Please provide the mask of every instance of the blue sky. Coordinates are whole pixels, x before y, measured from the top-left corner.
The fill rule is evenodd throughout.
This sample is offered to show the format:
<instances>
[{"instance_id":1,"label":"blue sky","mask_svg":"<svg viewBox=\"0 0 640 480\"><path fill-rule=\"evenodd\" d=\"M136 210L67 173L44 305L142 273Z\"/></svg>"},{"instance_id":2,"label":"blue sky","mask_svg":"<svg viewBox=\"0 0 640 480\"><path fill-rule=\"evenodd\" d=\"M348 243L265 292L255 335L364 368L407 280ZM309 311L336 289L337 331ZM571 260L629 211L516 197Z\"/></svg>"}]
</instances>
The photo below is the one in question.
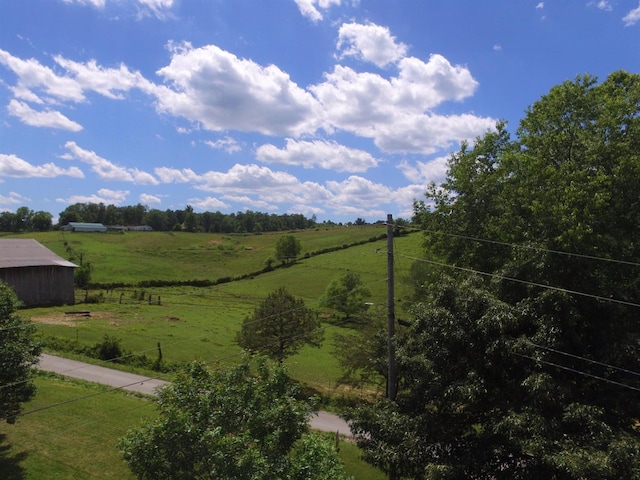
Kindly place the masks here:
<instances>
[{"instance_id":1,"label":"blue sky","mask_svg":"<svg viewBox=\"0 0 640 480\"><path fill-rule=\"evenodd\" d=\"M177 210L191 204L196 211L295 213L341 222L411 216L413 199L422 199L427 183L444 179L447 157L464 140L472 140L505 119L513 132L527 107L555 85L587 72L601 79L619 69L640 73L640 1L416 0L1 0L0 5L0 212L25 206L57 215L72 203L87 202Z\"/></svg>"}]
</instances>

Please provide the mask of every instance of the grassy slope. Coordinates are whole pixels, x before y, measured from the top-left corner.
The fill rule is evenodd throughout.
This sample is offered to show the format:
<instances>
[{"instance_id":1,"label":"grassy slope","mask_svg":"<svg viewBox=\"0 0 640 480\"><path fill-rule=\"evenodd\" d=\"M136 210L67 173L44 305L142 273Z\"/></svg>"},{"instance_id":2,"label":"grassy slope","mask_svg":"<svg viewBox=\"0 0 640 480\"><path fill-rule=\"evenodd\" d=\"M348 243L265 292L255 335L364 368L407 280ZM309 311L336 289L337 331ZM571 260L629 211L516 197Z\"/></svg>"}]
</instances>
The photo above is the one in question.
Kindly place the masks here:
<instances>
[{"instance_id":1,"label":"grassy slope","mask_svg":"<svg viewBox=\"0 0 640 480\"><path fill-rule=\"evenodd\" d=\"M372 293L373 310L376 315L386 315L387 262L386 239L300 260L297 264L248 279L205 288L179 287L145 289L145 298L161 299L161 305L133 301L142 291L132 287L105 293L110 301L102 304L26 310L21 313L37 320L40 334L71 338L91 346L107 334L121 337L125 349L155 357L157 342L161 342L164 359L171 360L231 361L241 352L234 339L243 318L251 313L259 301L281 284L312 308L319 308L318 301L331 280L349 270L359 274ZM262 269L267 258L274 255L278 234L239 236L151 233L128 233L124 235L85 234L66 234L63 240L61 232L30 235L64 258L69 258L64 242L71 246L78 262L79 253L94 266L94 281L136 283L141 280L164 280L215 279L225 276L237 276ZM124 415L129 407L120 407L120 403L133 401L136 406L142 401L120 394L108 394L72 404L76 406L58 413L58 407L23 419L18 426L0 426L0 440L13 446L0 459L0 478L5 478L2 468L28 469L27 478L130 478L118 454L111 445L139 415L135 406L130 407L133 418ZM325 342L321 349L306 348L287 362L293 377L324 393L333 393L340 370L333 355L333 336L344 329L326 322ZM303 253L365 240L387 231L383 225L294 232L303 244ZM396 312L402 317L402 307L412 293L404 281L412 262L408 257L420 255L421 235L395 238ZM82 396L82 388L92 388L58 380L40 379L40 392L33 405L49 405L65 395ZM356 447L345 446L341 451L355 478L376 478L377 473L359 461ZM105 467L92 457L101 446L108 451ZM75 318L63 312L73 310L92 310L92 316ZM117 415L97 418L94 411L117 411ZM111 437L106 444L99 439L108 433ZM97 399L104 399L105 405L95 405ZM122 416L122 425L112 420ZM23 426L34 421L30 430Z\"/></svg>"}]
</instances>

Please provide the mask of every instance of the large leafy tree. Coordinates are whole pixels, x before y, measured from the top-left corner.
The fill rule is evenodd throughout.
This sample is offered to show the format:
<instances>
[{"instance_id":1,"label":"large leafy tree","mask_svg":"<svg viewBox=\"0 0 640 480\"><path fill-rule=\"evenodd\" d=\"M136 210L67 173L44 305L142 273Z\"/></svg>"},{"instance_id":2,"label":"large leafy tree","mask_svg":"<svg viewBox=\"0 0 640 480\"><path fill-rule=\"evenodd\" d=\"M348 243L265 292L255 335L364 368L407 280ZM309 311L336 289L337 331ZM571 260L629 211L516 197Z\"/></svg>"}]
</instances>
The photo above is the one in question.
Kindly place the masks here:
<instances>
[{"instance_id":1,"label":"large leafy tree","mask_svg":"<svg viewBox=\"0 0 640 480\"><path fill-rule=\"evenodd\" d=\"M39 361L40 347L34 338L36 328L32 323L16 314L21 304L10 286L0 280L0 419L4 419L9 423L14 423L21 409L21 404L32 398L35 393L35 386L32 380L35 364Z\"/></svg>"},{"instance_id":2,"label":"large leafy tree","mask_svg":"<svg viewBox=\"0 0 640 480\"><path fill-rule=\"evenodd\" d=\"M365 286L361 278L357 273L352 272L348 272L343 275L331 281L321 302L326 306L334 309L344 314L345 320L363 312L367 309L366 301L371 295L370 291Z\"/></svg>"},{"instance_id":3,"label":"large leafy tree","mask_svg":"<svg viewBox=\"0 0 640 480\"><path fill-rule=\"evenodd\" d=\"M283 235L276 241L276 258L284 264L293 262L299 255L302 249L300 240L295 235Z\"/></svg>"},{"instance_id":4,"label":"large leafy tree","mask_svg":"<svg viewBox=\"0 0 640 480\"><path fill-rule=\"evenodd\" d=\"M159 391L159 414L158 418L128 432L119 445L126 461L135 475L140 479L167 480L195 479L228 480L327 478L345 479L335 451L317 438L307 436L308 422L314 402L298 400L301 395L299 389L289 378L283 366L260 359L255 366L246 361L237 366L211 371L201 364L194 364L180 374L172 384ZM313 475L305 476L304 471L314 471Z\"/></svg>"},{"instance_id":5,"label":"large leafy tree","mask_svg":"<svg viewBox=\"0 0 640 480\"><path fill-rule=\"evenodd\" d=\"M303 300L295 297L287 291L285 287L280 287L267 296L254 311L252 315L245 318L241 328L237 335L237 341L240 346L249 351L257 351L281 362L287 357L296 353L305 345L319 347L323 339L323 331L320 327L320 320L316 312L306 307Z\"/></svg>"},{"instance_id":6,"label":"large leafy tree","mask_svg":"<svg viewBox=\"0 0 640 480\"><path fill-rule=\"evenodd\" d=\"M640 478L637 392L640 386L640 323L637 319L640 300L640 207L640 76L616 71L601 83L589 75L556 86L528 109L512 139L504 123L450 157L447 181L428 190L426 202L417 202L415 220L424 225L430 270L414 269L424 277L423 306L417 306L414 323L398 343L399 394L397 403L387 402L352 414L369 459L412 478L523 478L588 479ZM456 279L432 283L439 271ZM477 278L469 285L469 272L476 272ZM416 466L404 472L405 464Z\"/></svg>"}]
</instances>

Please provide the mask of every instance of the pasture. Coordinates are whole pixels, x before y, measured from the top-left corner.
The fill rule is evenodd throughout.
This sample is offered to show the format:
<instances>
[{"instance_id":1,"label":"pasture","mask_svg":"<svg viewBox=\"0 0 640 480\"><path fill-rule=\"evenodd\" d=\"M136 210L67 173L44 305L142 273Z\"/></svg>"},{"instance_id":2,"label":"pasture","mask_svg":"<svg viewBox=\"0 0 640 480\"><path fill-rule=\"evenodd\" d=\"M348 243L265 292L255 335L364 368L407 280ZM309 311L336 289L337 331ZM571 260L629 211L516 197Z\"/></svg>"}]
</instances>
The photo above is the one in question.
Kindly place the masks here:
<instances>
[{"instance_id":1,"label":"pasture","mask_svg":"<svg viewBox=\"0 0 640 480\"><path fill-rule=\"evenodd\" d=\"M319 301L331 280L349 271L357 273L372 293L370 310L373 315L386 316L387 292L387 240L383 239L304 258L306 253L365 241L386 232L383 225L294 232L302 241L303 254L296 264L237 280L204 287L182 286L137 288L136 281L156 281L200 279L215 280L220 275L239 277L261 270L267 258L274 255L278 234L237 236L135 232L123 234L65 234L75 253L82 250L83 260L93 264L94 281L101 283L129 283L124 287L89 292L104 295L105 302L62 307L28 309L23 313L37 322L40 336L61 338L88 346L98 343L107 335L118 337L126 351L156 357L159 341L164 361L203 361L211 363L233 361L241 352L234 339L243 319L251 314L260 301L279 286L284 286L295 296L303 299L307 307L319 310L324 320L325 340L321 349L306 348L299 354L286 360L293 377L325 396L333 395L340 372L333 354L333 336L346 328L340 325L341 317L321 308ZM394 238L396 313L401 317L412 293L407 279L413 256L420 255L422 237L420 233ZM34 237L65 258L64 246L52 231ZM193 274L203 263L214 265L208 270L200 270L200 275ZM88 317L70 314L73 310L91 312ZM225 245L224 241L233 247L218 249L207 245ZM85 292L78 291L77 297L81 301ZM123 265L130 265L130 272Z\"/></svg>"},{"instance_id":2,"label":"pasture","mask_svg":"<svg viewBox=\"0 0 640 480\"><path fill-rule=\"evenodd\" d=\"M93 267L92 280L104 286L88 292L90 296L102 296L102 303L77 303L73 306L25 309L19 313L36 321L40 337L91 346L101 341L105 335L117 337L125 351L155 359L160 343L163 360L181 362L196 360L214 364L237 361L242 352L234 340L242 322L265 296L281 285L306 302L306 306L318 310L324 321L325 339L321 348L306 348L285 361L292 377L323 398L323 409L336 409L344 397L354 400L360 395L340 387L337 382L341 372L334 355L333 336L353 326L341 324L341 316L321 308L319 301L330 281L348 271L358 273L372 294L370 312L386 318L387 290L387 240L383 239L367 242L387 232L383 225L292 232L302 241L302 254L295 264L261 273L269 256L275 258L275 245L280 234L242 235L130 232L123 235L48 232L30 235L62 257L90 263ZM38 395L25 407L26 411L38 411L20 418L17 425L0 425L0 478L14 479L25 478L69 479L74 478L132 478L115 447L116 442L129 426L137 425L141 418L155 415L150 401L122 392L107 392L105 388L46 375L37 378ZM415 233L394 238L396 315L401 318L413 292L407 280L413 257L420 256L423 235ZM343 443L340 453L350 474L357 479L385 478L381 473L365 464L355 446ZM203 287L182 284L158 287L140 287L139 282L161 283L186 282L204 279L213 283ZM81 302L87 292L78 290L76 297ZM235 281L214 282L225 277ZM158 377L158 372L142 372ZM121 286L104 289L107 284Z\"/></svg>"}]
</instances>

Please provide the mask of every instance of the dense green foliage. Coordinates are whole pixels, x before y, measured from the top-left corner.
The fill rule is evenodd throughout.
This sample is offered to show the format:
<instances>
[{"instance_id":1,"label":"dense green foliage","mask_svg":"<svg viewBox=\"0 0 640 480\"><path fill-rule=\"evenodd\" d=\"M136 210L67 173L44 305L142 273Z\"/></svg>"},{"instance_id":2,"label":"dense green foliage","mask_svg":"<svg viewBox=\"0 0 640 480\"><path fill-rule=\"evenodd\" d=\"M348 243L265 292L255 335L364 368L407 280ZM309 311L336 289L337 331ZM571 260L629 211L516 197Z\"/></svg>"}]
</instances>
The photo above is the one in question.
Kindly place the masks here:
<instances>
[{"instance_id":1,"label":"dense green foliage","mask_svg":"<svg viewBox=\"0 0 640 480\"><path fill-rule=\"evenodd\" d=\"M317 312L305 307L304 301L293 296L284 287L280 287L267 296L254 311L252 315L245 318L237 335L237 341L240 346L248 351L261 353L281 362L286 358L296 353L305 345L319 347L323 339L323 332Z\"/></svg>"},{"instance_id":2,"label":"dense green foliage","mask_svg":"<svg viewBox=\"0 0 640 480\"><path fill-rule=\"evenodd\" d=\"M284 235L277 239L275 256L283 263L290 263L296 260L296 259L300 254L302 247L300 239L293 235Z\"/></svg>"},{"instance_id":3,"label":"dense green foliage","mask_svg":"<svg viewBox=\"0 0 640 480\"><path fill-rule=\"evenodd\" d=\"M231 368L220 368L213 372L200 364L194 364L159 394L159 418L129 432L120 443L125 459L139 479L211 479L222 480L304 478L344 478L334 449L323 447L319 439L304 439L312 409L312 402L297 400L301 392L291 381L282 365L259 360L255 367L247 362ZM314 476L304 476L310 467L309 462L314 462ZM327 455L320 463L319 455Z\"/></svg>"},{"instance_id":4,"label":"dense green foliage","mask_svg":"<svg viewBox=\"0 0 640 480\"><path fill-rule=\"evenodd\" d=\"M65 225L70 222L85 222L102 223L106 225L122 225L126 226L147 225L158 231L184 230L190 232L200 231L210 233L253 233L290 230L311 228L317 226L314 218L309 219L300 214L286 214L280 215L249 211L226 214L219 212L206 212L198 213L188 204L184 210L168 210L148 209L145 205L125 206L119 207L112 205L85 203L77 203L67 207L59 216L59 225Z\"/></svg>"},{"instance_id":5,"label":"dense green foliage","mask_svg":"<svg viewBox=\"0 0 640 480\"><path fill-rule=\"evenodd\" d=\"M18 207L15 213L4 211L0 212L0 232L28 232L35 231L39 232L51 230L52 226L52 216L49 212L39 211L35 212L27 207Z\"/></svg>"},{"instance_id":6,"label":"dense green foliage","mask_svg":"<svg viewBox=\"0 0 640 480\"><path fill-rule=\"evenodd\" d=\"M396 404L387 401L352 413L362 446L371 462L411 478L448 479L494 478L499 479L640 479L640 439L637 394L640 384L640 325L638 321L640 237L640 76L616 71L600 84L587 75L557 86L529 108L512 141L504 123L451 156L446 182L430 188L426 202L416 203L416 218L427 232L427 258L432 269L416 268L423 281L414 281L424 302L416 306L413 323L397 340L399 391Z\"/></svg>"},{"instance_id":7,"label":"dense green foliage","mask_svg":"<svg viewBox=\"0 0 640 480\"><path fill-rule=\"evenodd\" d=\"M10 423L14 423L21 409L21 404L33 397L35 393L35 387L32 380L33 372L33 367L38 361L40 353L40 345L34 340L35 325L15 314L21 304L10 286L0 280L0 418Z\"/></svg>"},{"instance_id":8,"label":"dense green foliage","mask_svg":"<svg viewBox=\"0 0 640 480\"><path fill-rule=\"evenodd\" d=\"M365 286L359 274L352 272L348 272L337 278L331 281L322 300L323 305L336 310L344 314L345 319L349 319L353 316L363 313L368 307L366 303L367 299L371 297L371 292Z\"/></svg>"}]
</instances>

